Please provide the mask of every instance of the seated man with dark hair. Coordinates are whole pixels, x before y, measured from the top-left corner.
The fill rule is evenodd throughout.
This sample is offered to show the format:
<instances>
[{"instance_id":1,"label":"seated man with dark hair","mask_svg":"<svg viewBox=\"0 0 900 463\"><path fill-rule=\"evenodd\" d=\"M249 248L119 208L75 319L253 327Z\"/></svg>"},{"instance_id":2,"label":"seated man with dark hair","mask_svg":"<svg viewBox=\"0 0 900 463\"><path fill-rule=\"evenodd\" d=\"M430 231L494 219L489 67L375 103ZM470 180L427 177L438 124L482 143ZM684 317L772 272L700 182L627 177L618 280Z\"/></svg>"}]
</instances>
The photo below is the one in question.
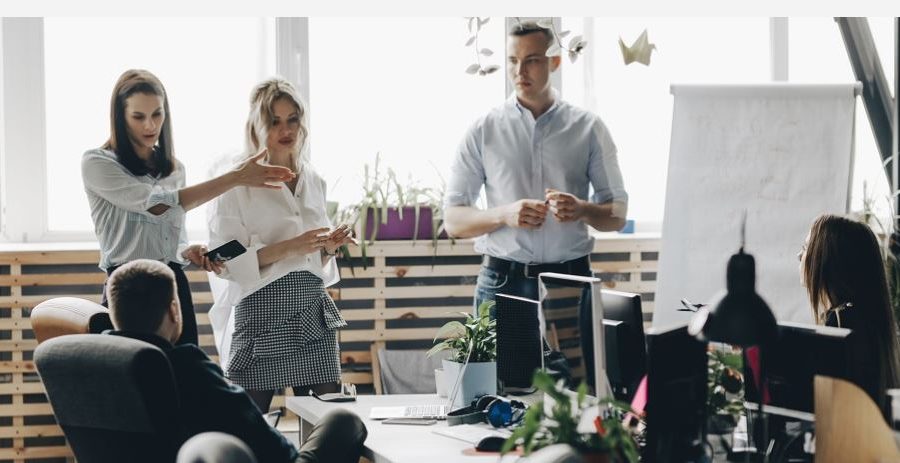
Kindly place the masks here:
<instances>
[{"instance_id":1,"label":"seated man with dark hair","mask_svg":"<svg viewBox=\"0 0 900 463\"><path fill-rule=\"evenodd\" d=\"M329 462L344 463L357 462L367 433L364 424L357 416L345 411L333 411L313 430L309 438L298 453L295 447L265 421L260 411L243 389L227 382L219 366L210 360L206 354L193 344L172 345L181 335L182 321L174 274L168 266L153 260L136 260L122 266L111 274L106 284L106 289L112 323L117 330L110 333L147 342L160 348L166 355L171 363L181 401L181 425L185 433L185 440L201 432L218 431L238 437L250 447L258 462Z\"/></svg>"}]
</instances>

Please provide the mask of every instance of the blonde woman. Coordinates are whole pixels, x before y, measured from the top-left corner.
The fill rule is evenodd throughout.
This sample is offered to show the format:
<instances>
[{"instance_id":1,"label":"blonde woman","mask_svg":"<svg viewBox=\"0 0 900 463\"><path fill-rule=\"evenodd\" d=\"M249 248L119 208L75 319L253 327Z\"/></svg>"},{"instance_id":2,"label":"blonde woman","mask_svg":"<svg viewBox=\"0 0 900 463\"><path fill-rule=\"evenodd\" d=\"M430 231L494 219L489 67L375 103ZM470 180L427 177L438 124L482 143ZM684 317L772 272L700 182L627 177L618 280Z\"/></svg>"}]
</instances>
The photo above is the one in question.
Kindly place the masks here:
<instances>
[{"instance_id":1,"label":"blonde woman","mask_svg":"<svg viewBox=\"0 0 900 463\"><path fill-rule=\"evenodd\" d=\"M250 112L246 127L246 158L264 151L268 164L286 167L296 172L298 177L276 190L237 188L218 198L209 209L210 247L238 239L247 249L246 253L226 263L220 276L228 280L227 289L217 292L216 304L210 315L220 339L220 353L227 362L226 373L230 380L246 389L262 412L268 411L275 389L292 386L296 395L305 395L310 388L319 393L337 391L340 378L339 353L335 330L346 325L337 308L324 289L340 280L334 256L338 248L352 241L348 226L332 230L326 211L325 182L301 156L308 132L305 122L306 108L293 86L285 80L274 78L261 83L252 91ZM233 306L233 333L222 332L224 316Z\"/></svg>"}]
</instances>

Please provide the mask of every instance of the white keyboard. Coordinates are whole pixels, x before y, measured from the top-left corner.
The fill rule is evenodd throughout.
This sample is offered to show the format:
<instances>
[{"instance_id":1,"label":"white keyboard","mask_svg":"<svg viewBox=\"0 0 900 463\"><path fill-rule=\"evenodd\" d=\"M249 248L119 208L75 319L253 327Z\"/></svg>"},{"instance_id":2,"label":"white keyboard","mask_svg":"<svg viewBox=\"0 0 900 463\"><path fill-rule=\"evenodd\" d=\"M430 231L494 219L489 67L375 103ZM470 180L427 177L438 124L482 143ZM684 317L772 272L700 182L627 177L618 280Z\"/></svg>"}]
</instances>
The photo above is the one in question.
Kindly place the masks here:
<instances>
[{"instance_id":1,"label":"white keyboard","mask_svg":"<svg viewBox=\"0 0 900 463\"><path fill-rule=\"evenodd\" d=\"M446 406L442 405L417 405L415 406L407 406L404 410L403 418L415 418L438 419L446 419Z\"/></svg>"}]
</instances>

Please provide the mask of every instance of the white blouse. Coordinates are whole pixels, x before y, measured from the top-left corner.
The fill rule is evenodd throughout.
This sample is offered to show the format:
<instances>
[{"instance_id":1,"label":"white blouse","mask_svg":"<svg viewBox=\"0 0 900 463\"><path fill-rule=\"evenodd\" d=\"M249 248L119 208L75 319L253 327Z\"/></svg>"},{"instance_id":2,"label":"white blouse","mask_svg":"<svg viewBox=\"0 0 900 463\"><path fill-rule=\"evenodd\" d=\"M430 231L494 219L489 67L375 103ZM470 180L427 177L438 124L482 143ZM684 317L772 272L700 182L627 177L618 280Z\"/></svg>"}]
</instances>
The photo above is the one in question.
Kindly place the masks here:
<instances>
[{"instance_id":1,"label":"white blouse","mask_svg":"<svg viewBox=\"0 0 900 463\"><path fill-rule=\"evenodd\" d=\"M229 357L231 337L233 329L233 308L240 300L293 271L308 271L321 278L327 288L340 280L335 258L324 260L319 251L289 257L260 268L257 252L262 248L294 237L312 229L332 226L326 211L326 183L308 163L297 161L298 182L294 193L286 185L277 190L264 188L236 187L212 201L207 210L211 249L235 239L247 248L247 252L225 263L223 272L216 277L211 274L210 281L215 303L208 313L223 366Z\"/></svg>"}]
</instances>

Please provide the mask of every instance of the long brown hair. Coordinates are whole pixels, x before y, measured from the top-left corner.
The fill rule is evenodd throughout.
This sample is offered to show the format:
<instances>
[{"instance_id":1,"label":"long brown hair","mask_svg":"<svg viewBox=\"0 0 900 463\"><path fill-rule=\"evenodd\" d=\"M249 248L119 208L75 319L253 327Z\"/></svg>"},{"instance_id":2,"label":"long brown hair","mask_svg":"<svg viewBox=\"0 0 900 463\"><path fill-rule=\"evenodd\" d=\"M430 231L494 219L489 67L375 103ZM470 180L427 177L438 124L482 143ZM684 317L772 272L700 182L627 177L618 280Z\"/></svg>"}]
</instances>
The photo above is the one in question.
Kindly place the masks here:
<instances>
[{"instance_id":1,"label":"long brown hair","mask_svg":"<svg viewBox=\"0 0 900 463\"><path fill-rule=\"evenodd\" d=\"M808 294L817 323L824 324L828 310L844 304L851 303L859 318L871 331L879 359L879 384L880 392L900 385L900 349L897 338L897 327L890 300L884 264L878 240L867 225L846 218L833 215L822 215L815 220L811 228L802 270Z\"/></svg>"},{"instance_id":2,"label":"long brown hair","mask_svg":"<svg viewBox=\"0 0 900 463\"><path fill-rule=\"evenodd\" d=\"M169 176L175 168L175 162L171 128L171 116L166 92L160 80L148 70L132 69L124 72L119 78L113 89L110 106L110 137L103 147L116 153L119 162L123 165L133 174L137 176L152 174L163 178ZM163 100L163 107L165 115L157 145L152 151L152 170L143 159L139 158L129 137L127 124L125 116L126 100L131 96L138 93L160 96Z\"/></svg>"}]
</instances>

